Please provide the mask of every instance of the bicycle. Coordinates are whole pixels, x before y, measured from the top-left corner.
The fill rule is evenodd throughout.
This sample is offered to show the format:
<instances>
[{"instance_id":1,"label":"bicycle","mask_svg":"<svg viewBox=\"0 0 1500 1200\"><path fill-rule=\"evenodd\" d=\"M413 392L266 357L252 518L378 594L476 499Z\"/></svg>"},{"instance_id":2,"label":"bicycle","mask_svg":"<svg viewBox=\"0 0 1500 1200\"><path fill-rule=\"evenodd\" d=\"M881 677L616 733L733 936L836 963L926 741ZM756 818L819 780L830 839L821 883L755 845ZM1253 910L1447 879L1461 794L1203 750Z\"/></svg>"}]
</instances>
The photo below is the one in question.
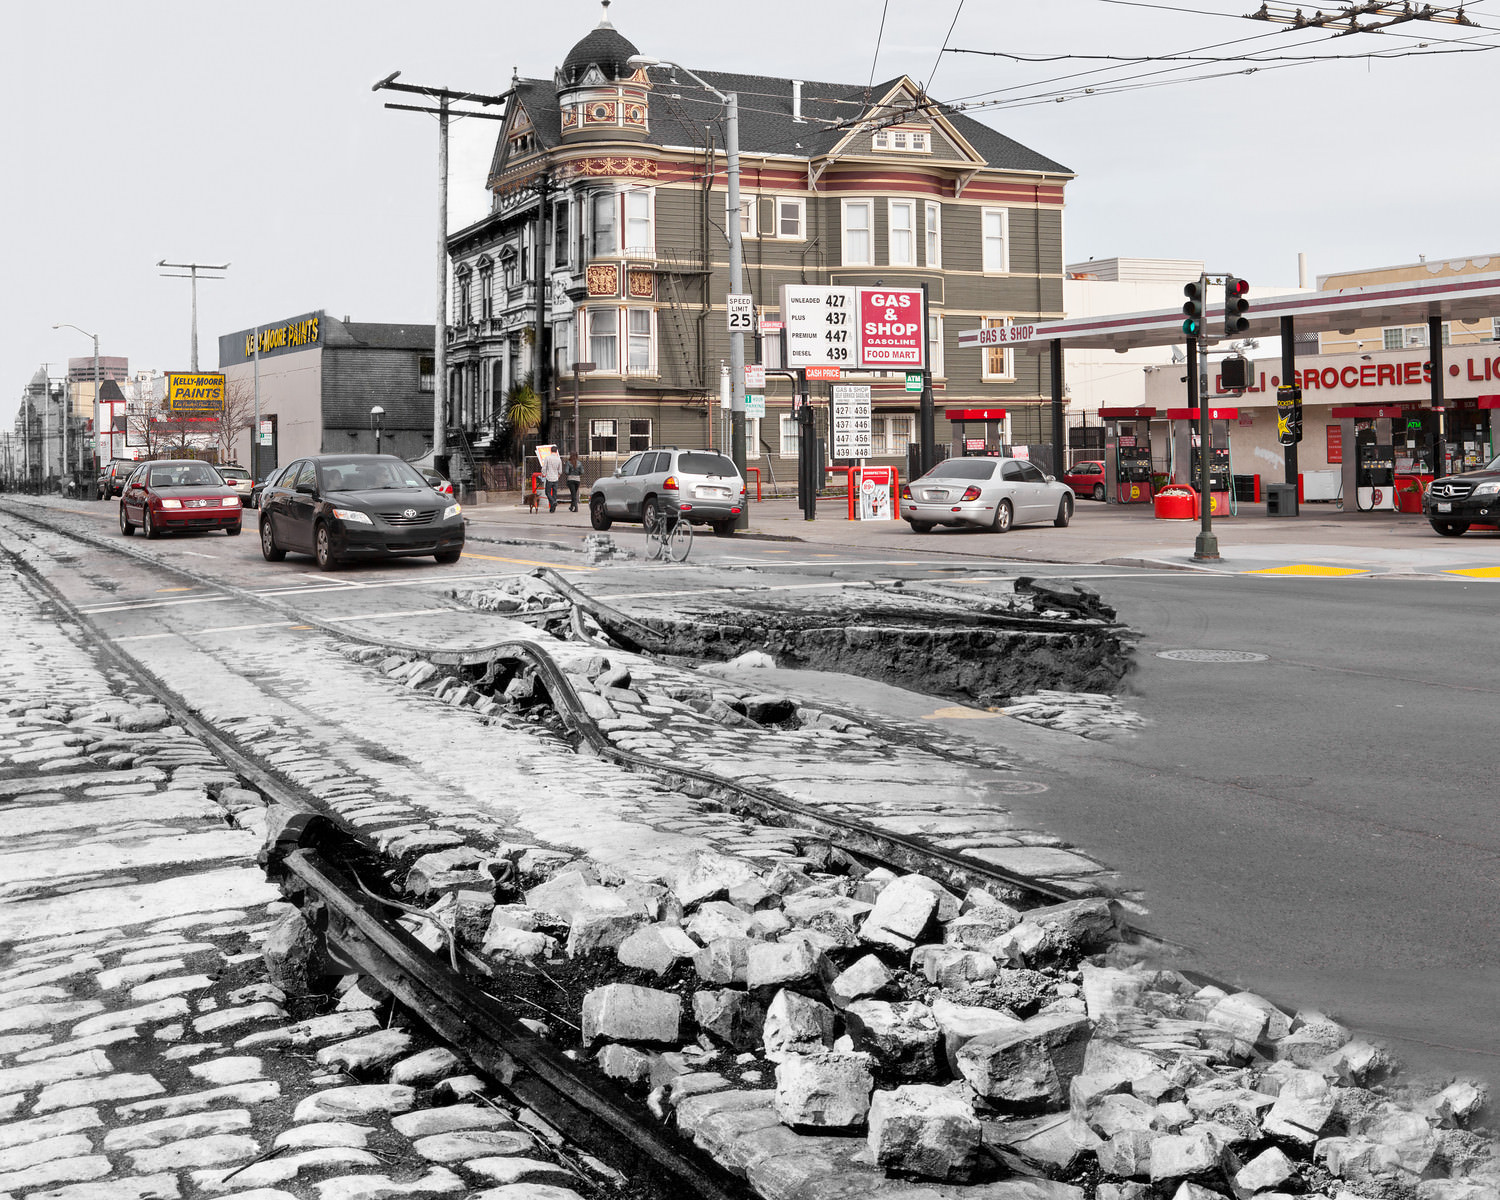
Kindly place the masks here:
<instances>
[{"instance_id":1,"label":"bicycle","mask_svg":"<svg viewBox=\"0 0 1500 1200\"><path fill-rule=\"evenodd\" d=\"M693 534L691 522L684 518L676 504L667 508L659 509L654 523L647 529L646 542L646 556L650 561L668 557L675 562L682 562L687 558L691 549Z\"/></svg>"}]
</instances>

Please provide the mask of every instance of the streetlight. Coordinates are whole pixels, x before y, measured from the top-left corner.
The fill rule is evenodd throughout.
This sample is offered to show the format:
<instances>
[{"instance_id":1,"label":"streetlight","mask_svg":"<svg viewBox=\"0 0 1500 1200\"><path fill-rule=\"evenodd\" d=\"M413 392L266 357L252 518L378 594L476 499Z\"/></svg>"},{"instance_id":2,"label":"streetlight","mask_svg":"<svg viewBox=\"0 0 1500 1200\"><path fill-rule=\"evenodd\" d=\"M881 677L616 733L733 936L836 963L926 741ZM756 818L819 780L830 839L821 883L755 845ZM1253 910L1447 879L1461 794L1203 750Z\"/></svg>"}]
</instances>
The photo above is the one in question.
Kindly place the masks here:
<instances>
[{"instance_id":1,"label":"streetlight","mask_svg":"<svg viewBox=\"0 0 1500 1200\"><path fill-rule=\"evenodd\" d=\"M375 453L379 454L383 422L384 410L382 406L377 405L370 408L370 424L375 436Z\"/></svg>"},{"instance_id":2,"label":"streetlight","mask_svg":"<svg viewBox=\"0 0 1500 1200\"><path fill-rule=\"evenodd\" d=\"M628 58L626 66L636 69L648 69L655 66L668 66L685 74L718 99L725 106L725 137L727 168L726 221L729 241L730 263L729 292L736 295L742 293L743 253L740 208L740 173L737 92L722 93L692 71L673 61L638 55ZM730 334L731 410L731 457L743 481L746 472L744 373L744 347L742 330L732 330ZM749 508L746 504L736 522L737 528L749 528Z\"/></svg>"},{"instance_id":3,"label":"streetlight","mask_svg":"<svg viewBox=\"0 0 1500 1200\"><path fill-rule=\"evenodd\" d=\"M98 336L70 323L54 323L54 330L66 327L71 328L92 339L93 345L93 356L95 431L94 478L90 485L91 498L98 498L93 494L97 488L98 468L97 456L98 420L101 387ZM65 475L69 474L67 448L67 414L68 403L65 397L63 413L63 451Z\"/></svg>"}]
</instances>

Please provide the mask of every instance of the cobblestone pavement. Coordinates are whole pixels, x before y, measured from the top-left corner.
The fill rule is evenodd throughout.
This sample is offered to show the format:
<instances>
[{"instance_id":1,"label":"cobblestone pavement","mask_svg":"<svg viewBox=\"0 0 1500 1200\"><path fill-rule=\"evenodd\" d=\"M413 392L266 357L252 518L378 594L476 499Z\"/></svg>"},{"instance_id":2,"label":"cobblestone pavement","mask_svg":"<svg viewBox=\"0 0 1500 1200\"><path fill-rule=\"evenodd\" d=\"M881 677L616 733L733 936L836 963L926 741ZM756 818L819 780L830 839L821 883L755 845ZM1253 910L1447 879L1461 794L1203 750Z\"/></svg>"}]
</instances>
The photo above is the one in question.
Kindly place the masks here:
<instances>
[{"instance_id":1,"label":"cobblestone pavement","mask_svg":"<svg viewBox=\"0 0 1500 1200\"><path fill-rule=\"evenodd\" d=\"M462 1195L567 1200L581 1183L548 1151L549 1134L524 1112L490 1102L459 1056L431 1041L369 986L346 990L336 1009L290 998L268 981L260 945L284 908L253 862L264 811L258 797L126 678L94 661L77 630L49 619L13 573L0 574L0 618L9 633L0 651L0 979L0 1200L143 1200L213 1195L255 1200L372 1200L376 1197Z\"/></svg>"}]
</instances>

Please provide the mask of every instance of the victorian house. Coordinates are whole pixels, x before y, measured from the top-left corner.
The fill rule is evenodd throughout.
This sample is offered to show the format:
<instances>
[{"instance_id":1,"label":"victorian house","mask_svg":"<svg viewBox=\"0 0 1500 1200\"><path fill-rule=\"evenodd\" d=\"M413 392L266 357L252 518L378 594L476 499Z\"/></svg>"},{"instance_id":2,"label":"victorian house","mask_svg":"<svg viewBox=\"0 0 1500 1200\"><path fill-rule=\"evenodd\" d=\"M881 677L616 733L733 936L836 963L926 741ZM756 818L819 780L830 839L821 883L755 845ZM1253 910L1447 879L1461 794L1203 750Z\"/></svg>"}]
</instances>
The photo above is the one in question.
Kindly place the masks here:
<instances>
[{"instance_id":1,"label":"victorian house","mask_svg":"<svg viewBox=\"0 0 1500 1200\"><path fill-rule=\"evenodd\" d=\"M722 446L721 376L729 357L724 107L719 99L670 65L631 65L638 49L609 23L607 17L572 48L550 79L515 79L489 174L490 214L449 237L454 293L448 348L450 409L456 450L478 460L499 446L507 397L524 382L541 396L539 437L602 459L600 469L648 445ZM757 332L745 360L779 367L778 294L783 284L928 286L938 441L962 452L966 418L991 415L990 434L1018 444L1048 442L1042 359L1004 348L958 349L961 330L1062 316L1064 186L1073 177L1067 168L925 95L920 85L905 76L872 86L698 71L716 90L738 95L744 280L756 306ZM917 430L917 401L900 373L846 373L846 380L872 384L874 457L902 461ZM771 377L764 416L747 422L747 456L777 478L790 477L797 447L789 384Z\"/></svg>"}]
</instances>

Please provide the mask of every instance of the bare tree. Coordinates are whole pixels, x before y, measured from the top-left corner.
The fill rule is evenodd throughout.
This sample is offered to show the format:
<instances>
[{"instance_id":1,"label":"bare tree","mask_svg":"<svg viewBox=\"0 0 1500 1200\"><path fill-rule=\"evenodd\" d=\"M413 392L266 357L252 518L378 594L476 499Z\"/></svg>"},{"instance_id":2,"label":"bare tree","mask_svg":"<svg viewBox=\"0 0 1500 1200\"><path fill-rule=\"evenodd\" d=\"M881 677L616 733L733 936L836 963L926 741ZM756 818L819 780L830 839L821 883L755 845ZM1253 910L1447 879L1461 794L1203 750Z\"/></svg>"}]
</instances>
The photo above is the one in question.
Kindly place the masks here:
<instances>
[{"instance_id":1,"label":"bare tree","mask_svg":"<svg viewBox=\"0 0 1500 1200\"><path fill-rule=\"evenodd\" d=\"M234 460L235 440L240 431L251 430L252 442L255 434L252 427L254 423L254 389L252 381L238 380L227 383L223 409L214 417L213 432L213 441L219 452L219 462L228 464Z\"/></svg>"}]
</instances>

